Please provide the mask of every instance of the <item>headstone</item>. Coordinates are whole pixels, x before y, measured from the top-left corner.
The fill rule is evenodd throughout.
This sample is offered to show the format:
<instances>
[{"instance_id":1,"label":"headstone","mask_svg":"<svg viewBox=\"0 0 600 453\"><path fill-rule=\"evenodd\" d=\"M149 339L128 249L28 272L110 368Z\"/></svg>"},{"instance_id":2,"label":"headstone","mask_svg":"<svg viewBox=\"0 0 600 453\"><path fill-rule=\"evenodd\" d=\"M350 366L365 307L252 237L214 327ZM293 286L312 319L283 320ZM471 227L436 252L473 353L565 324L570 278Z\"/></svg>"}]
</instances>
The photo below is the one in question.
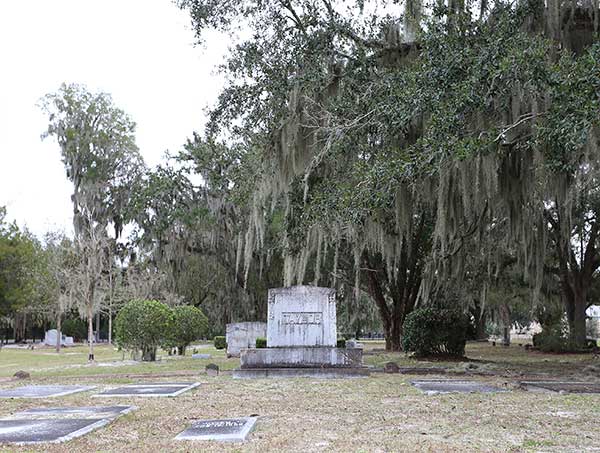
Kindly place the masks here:
<instances>
[{"instance_id":1,"label":"headstone","mask_svg":"<svg viewBox=\"0 0 600 453\"><path fill-rule=\"evenodd\" d=\"M290 376L325 377L339 375L346 377L361 377L368 375L362 367L363 348L337 347L336 308L335 289L306 286L296 286L285 288L269 289L268 296L267 347L242 349L240 355L240 369L233 372L233 378L269 376L292 377ZM339 373L316 371L324 368L346 369Z\"/></svg>"},{"instance_id":2,"label":"headstone","mask_svg":"<svg viewBox=\"0 0 600 453\"><path fill-rule=\"evenodd\" d=\"M384 372L387 373L398 373L399 371L399 366L394 362L387 362L384 366Z\"/></svg>"},{"instance_id":3,"label":"headstone","mask_svg":"<svg viewBox=\"0 0 600 453\"><path fill-rule=\"evenodd\" d=\"M30 377L30 373L20 370L21 371L17 371L13 376L14 377L21 380L24 379L29 379Z\"/></svg>"},{"instance_id":4,"label":"headstone","mask_svg":"<svg viewBox=\"0 0 600 453\"><path fill-rule=\"evenodd\" d=\"M61 385L60 385L29 385L31 386L26 386L9 389L0 390L0 398L43 398L64 396L75 393L88 391L95 388L94 386Z\"/></svg>"},{"instance_id":5,"label":"headstone","mask_svg":"<svg viewBox=\"0 0 600 453\"><path fill-rule=\"evenodd\" d=\"M211 363L211 364L206 365L205 370L208 376L214 377L219 375L219 366L215 364Z\"/></svg>"},{"instance_id":6,"label":"headstone","mask_svg":"<svg viewBox=\"0 0 600 453\"><path fill-rule=\"evenodd\" d=\"M48 346L56 346L57 342L58 335L58 331L55 329L51 329L45 332L44 344ZM61 344L62 346L67 345L67 341L65 336L61 334ZM70 336L71 340L70 344L72 345L73 344L72 339Z\"/></svg>"},{"instance_id":7,"label":"headstone","mask_svg":"<svg viewBox=\"0 0 600 453\"><path fill-rule=\"evenodd\" d=\"M239 357L241 349L248 348L254 348L256 343L256 339L266 337L267 333L267 324L263 322L242 322L238 323L231 323L226 325L226 332L227 354L230 357Z\"/></svg>"},{"instance_id":8,"label":"headstone","mask_svg":"<svg viewBox=\"0 0 600 453\"><path fill-rule=\"evenodd\" d=\"M489 393L502 392L504 390L497 387L476 381L443 379L434 379L430 380L417 380L410 382L417 388L427 394L454 393L471 393L476 392Z\"/></svg>"},{"instance_id":9,"label":"headstone","mask_svg":"<svg viewBox=\"0 0 600 453\"><path fill-rule=\"evenodd\" d=\"M211 358L211 354L197 353L193 354L192 353L192 358L197 359L209 359Z\"/></svg>"},{"instance_id":10,"label":"headstone","mask_svg":"<svg viewBox=\"0 0 600 453\"><path fill-rule=\"evenodd\" d=\"M225 441L244 441L253 428L256 422L256 417L245 417L241 418L224 419L208 420L203 420L194 422L191 427L176 436L175 440L202 440Z\"/></svg>"},{"instance_id":11,"label":"headstone","mask_svg":"<svg viewBox=\"0 0 600 453\"><path fill-rule=\"evenodd\" d=\"M358 348L363 349L364 345L356 340L356 339L346 340L346 347L349 348Z\"/></svg>"},{"instance_id":12,"label":"headstone","mask_svg":"<svg viewBox=\"0 0 600 453\"><path fill-rule=\"evenodd\" d=\"M335 289L307 286L294 286L296 287L269 289L268 294L268 312L267 343L268 347L305 346L311 347L320 346L326 346L335 347L337 342Z\"/></svg>"},{"instance_id":13,"label":"headstone","mask_svg":"<svg viewBox=\"0 0 600 453\"><path fill-rule=\"evenodd\" d=\"M159 382L155 383L144 383L127 385L107 390L92 396L95 397L174 397L179 395L200 385L198 382L192 383L180 383Z\"/></svg>"}]
</instances>

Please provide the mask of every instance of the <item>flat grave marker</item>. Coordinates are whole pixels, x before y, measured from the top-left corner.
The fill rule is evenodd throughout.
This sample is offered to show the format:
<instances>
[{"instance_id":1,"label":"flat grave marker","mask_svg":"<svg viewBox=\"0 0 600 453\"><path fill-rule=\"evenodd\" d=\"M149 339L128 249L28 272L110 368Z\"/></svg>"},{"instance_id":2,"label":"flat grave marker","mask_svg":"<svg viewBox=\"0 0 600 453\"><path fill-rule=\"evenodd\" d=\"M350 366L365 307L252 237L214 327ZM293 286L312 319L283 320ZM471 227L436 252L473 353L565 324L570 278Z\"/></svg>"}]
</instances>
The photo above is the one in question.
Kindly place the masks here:
<instances>
[{"instance_id":1,"label":"flat grave marker","mask_svg":"<svg viewBox=\"0 0 600 453\"><path fill-rule=\"evenodd\" d=\"M106 425L123 414L136 408L129 406L110 406L108 407L70 407L36 408L26 410L0 420L0 443L21 444L55 443L64 442L88 433L93 430Z\"/></svg>"},{"instance_id":2,"label":"flat grave marker","mask_svg":"<svg viewBox=\"0 0 600 453\"><path fill-rule=\"evenodd\" d=\"M588 382L577 382L545 381L521 381L520 385L529 391L549 391L554 392L577 393L600 393L600 383Z\"/></svg>"},{"instance_id":3,"label":"flat grave marker","mask_svg":"<svg viewBox=\"0 0 600 453\"><path fill-rule=\"evenodd\" d=\"M93 397L174 397L194 388L198 387L201 384L197 382L191 383L178 383L163 382L159 383L146 383L132 384L106 390L100 393L93 395Z\"/></svg>"},{"instance_id":4,"label":"flat grave marker","mask_svg":"<svg viewBox=\"0 0 600 453\"><path fill-rule=\"evenodd\" d=\"M411 381L412 385L416 387L423 392L427 394L465 393L481 392L482 393L491 393L502 392L506 390L491 385L471 380L454 380L433 379L429 380L417 380Z\"/></svg>"},{"instance_id":5,"label":"flat grave marker","mask_svg":"<svg viewBox=\"0 0 600 453\"><path fill-rule=\"evenodd\" d=\"M95 388L95 386L62 385L61 385L27 385L29 386L16 387L16 388L0 390L0 398L42 398L57 397L82 392L88 391Z\"/></svg>"},{"instance_id":6,"label":"flat grave marker","mask_svg":"<svg viewBox=\"0 0 600 453\"><path fill-rule=\"evenodd\" d=\"M240 418L207 420L195 421L190 427L174 438L177 440L182 440L223 441L240 442L245 440L254 427L257 417L244 417Z\"/></svg>"}]
</instances>

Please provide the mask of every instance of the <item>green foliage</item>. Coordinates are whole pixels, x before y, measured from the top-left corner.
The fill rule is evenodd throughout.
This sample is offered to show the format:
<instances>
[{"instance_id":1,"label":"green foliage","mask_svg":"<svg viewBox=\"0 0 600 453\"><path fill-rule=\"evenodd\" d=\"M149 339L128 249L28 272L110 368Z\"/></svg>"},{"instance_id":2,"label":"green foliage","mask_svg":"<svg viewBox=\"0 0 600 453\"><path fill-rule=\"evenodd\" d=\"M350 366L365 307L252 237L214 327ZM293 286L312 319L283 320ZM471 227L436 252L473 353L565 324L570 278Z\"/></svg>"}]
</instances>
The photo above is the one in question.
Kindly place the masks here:
<instances>
[{"instance_id":1,"label":"green foliage","mask_svg":"<svg viewBox=\"0 0 600 453\"><path fill-rule=\"evenodd\" d=\"M165 345L171 347L177 347L180 355L185 355L185 349L191 342L205 337L208 331L208 319L201 310L193 306L183 305L172 308L173 318L173 323L169 330L169 334L168 339Z\"/></svg>"},{"instance_id":2,"label":"green foliage","mask_svg":"<svg viewBox=\"0 0 600 453\"><path fill-rule=\"evenodd\" d=\"M224 349L227 347L226 338L225 336L215 336L213 341L215 349Z\"/></svg>"},{"instance_id":3,"label":"green foliage","mask_svg":"<svg viewBox=\"0 0 600 453\"><path fill-rule=\"evenodd\" d=\"M86 339L88 334L87 329L87 325L82 319L78 318L69 318L64 320L61 324L61 330L63 335L73 337L74 341L78 342Z\"/></svg>"},{"instance_id":4,"label":"green foliage","mask_svg":"<svg viewBox=\"0 0 600 453\"><path fill-rule=\"evenodd\" d=\"M533 346L543 352L559 353L574 352L580 351L583 348L575 342L569 334L568 328L564 323L560 321L556 323L544 326L541 332L534 334L533 339Z\"/></svg>"},{"instance_id":5,"label":"green foliage","mask_svg":"<svg viewBox=\"0 0 600 453\"><path fill-rule=\"evenodd\" d=\"M255 344L256 348L267 348L267 339L262 337L258 337L260 338L257 338Z\"/></svg>"},{"instance_id":6,"label":"green foliage","mask_svg":"<svg viewBox=\"0 0 600 453\"><path fill-rule=\"evenodd\" d=\"M336 347L339 348L345 348L346 346L346 340L347 339L341 338L337 340Z\"/></svg>"},{"instance_id":7,"label":"green foliage","mask_svg":"<svg viewBox=\"0 0 600 453\"><path fill-rule=\"evenodd\" d=\"M115 335L117 343L121 348L142 352L142 360L147 361L154 361L156 357L156 350L159 345L164 343L169 335L169 329L173 324L173 314L169 307L165 304L161 302L153 300L134 300L126 304L119 312L115 320Z\"/></svg>"},{"instance_id":8,"label":"green foliage","mask_svg":"<svg viewBox=\"0 0 600 453\"><path fill-rule=\"evenodd\" d=\"M404 350L414 352L419 356L444 355L463 356L470 322L469 317L459 310L455 309L441 309L433 307L426 307L415 310L407 316L403 326L403 332L402 343Z\"/></svg>"}]
</instances>

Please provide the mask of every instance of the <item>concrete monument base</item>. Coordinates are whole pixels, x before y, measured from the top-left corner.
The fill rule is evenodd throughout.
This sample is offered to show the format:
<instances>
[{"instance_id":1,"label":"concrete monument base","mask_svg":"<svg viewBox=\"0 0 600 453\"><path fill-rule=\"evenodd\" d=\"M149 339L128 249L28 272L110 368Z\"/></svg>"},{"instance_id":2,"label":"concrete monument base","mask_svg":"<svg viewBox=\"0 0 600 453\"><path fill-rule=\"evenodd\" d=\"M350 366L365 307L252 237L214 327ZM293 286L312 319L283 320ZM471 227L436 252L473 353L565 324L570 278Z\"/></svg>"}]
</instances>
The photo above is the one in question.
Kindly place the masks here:
<instances>
[{"instance_id":1,"label":"concrete monument base","mask_svg":"<svg viewBox=\"0 0 600 453\"><path fill-rule=\"evenodd\" d=\"M330 379L359 378L367 377L370 375L368 367L358 367L354 368L348 367L328 368L324 367L320 368L316 367L310 368L256 368L236 369L231 372L234 379L250 379L273 378L311 378Z\"/></svg>"},{"instance_id":2,"label":"concrete monument base","mask_svg":"<svg viewBox=\"0 0 600 453\"><path fill-rule=\"evenodd\" d=\"M305 347L298 346L294 347L282 347L254 349L245 349L241 351L240 358L240 369L261 368L300 368L323 367L331 368L346 367L361 367L363 351L361 348L310 347Z\"/></svg>"}]
</instances>

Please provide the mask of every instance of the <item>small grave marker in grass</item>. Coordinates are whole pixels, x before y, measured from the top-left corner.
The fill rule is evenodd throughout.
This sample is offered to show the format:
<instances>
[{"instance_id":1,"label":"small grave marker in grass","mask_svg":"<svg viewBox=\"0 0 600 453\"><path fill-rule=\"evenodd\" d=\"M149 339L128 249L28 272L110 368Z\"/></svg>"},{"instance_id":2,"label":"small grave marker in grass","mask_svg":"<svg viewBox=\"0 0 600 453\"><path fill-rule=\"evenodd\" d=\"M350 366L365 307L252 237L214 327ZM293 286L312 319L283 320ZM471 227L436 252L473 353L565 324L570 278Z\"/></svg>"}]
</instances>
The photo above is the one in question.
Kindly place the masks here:
<instances>
[{"instance_id":1,"label":"small grave marker in grass","mask_svg":"<svg viewBox=\"0 0 600 453\"><path fill-rule=\"evenodd\" d=\"M568 381L564 382L556 381L522 381L520 385L529 391L546 391L572 393L600 393L600 383L586 382L572 382Z\"/></svg>"},{"instance_id":2,"label":"small grave marker in grass","mask_svg":"<svg viewBox=\"0 0 600 453\"><path fill-rule=\"evenodd\" d=\"M174 397L179 395L200 385L200 383L180 383L160 382L158 383L144 383L127 385L108 390L92 396L97 397Z\"/></svg>"},{"instance_id":3,"label":"small grave marker in grass","mask_svg":"<svg viewBox=\"0 0 600 453\"><path fill-rule=\"evenodd\" d=\"M256 417L245 417L241 418L208 420L203 420L194 422L191 427L179 434L175 439L178 440L203 440L226 441L244 441L253 428L256 422Z\"/></svg>"},{"instance_id":4,"label":"small grave marker in grass","mask_svg":"<svg viewBox=\"0 0 600 453\"><path fill-rule=\"evenodd\" d=\"M497 387L476 381L468 380L446 380L438 379L436 380L417 380L410 382L417 388L427 394L450 393L469 393L476 392L489 393L502 392L504 390Z\"/></svg>"},{"instance_id":5,"label":"small grave marker in grass","mask_svg":"<svg viewBox=\"0 0 600 453\"><path fill-rule=\"evenodd\" d=\"M43 398L64 396L75 393L88 391L95 388L95 386L60 385L31 385L8 389L0 390L0 398Z\"/></svg>"}]
</instances>

